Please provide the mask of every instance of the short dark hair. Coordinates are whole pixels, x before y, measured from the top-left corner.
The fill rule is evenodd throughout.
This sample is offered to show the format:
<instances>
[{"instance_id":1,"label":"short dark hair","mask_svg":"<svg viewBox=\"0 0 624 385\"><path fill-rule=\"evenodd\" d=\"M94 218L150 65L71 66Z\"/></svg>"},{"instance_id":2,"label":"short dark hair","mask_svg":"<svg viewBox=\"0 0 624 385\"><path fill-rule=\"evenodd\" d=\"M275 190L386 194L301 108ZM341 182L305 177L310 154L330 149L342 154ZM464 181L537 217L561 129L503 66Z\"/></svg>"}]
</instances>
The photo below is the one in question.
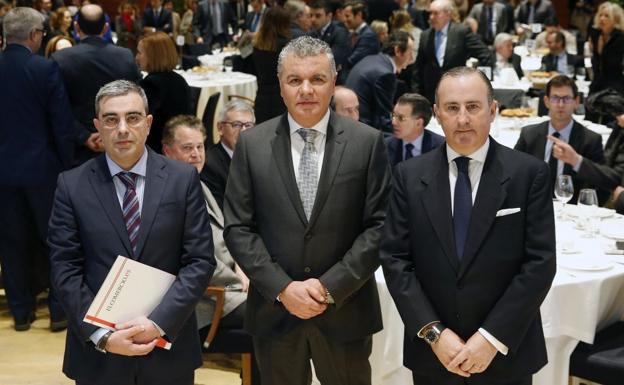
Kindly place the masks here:
<instances>
[{"instance_id":1,"label":"short dark hair","mask_svg":"<svg viewBox=\"0 0 624 385\"><path fill-rule=\"evenodd\" d=\"M432 108L430 103L428 99L421 95L416 93L406 93L401 96L397 99L397 104L401 104L410 105L412 109L411 117L418 118L423 118L423 125L427 126L432 116Z\"/></svg>"},{"instance_id":2,"label":"short dark hair","mask_svg":"<svg viewBox=\"0 0 624 385\"><path fill-rule=\"evenodd\" d=\"M83 33L87 35L99 35L102 31L104 27L106 22L104 12L100 7L100 11L92 15L85 15L82 8L79 9L77 19L78 25Z\"/></svg>"},{"instance_id":3,"label":"short dark hair","mask_svg":"<svg viewBox=\"0 0 624 385\"><path fill-rule=\"evenodd\" d=\"M575 81L571 78L565 75L559 75L554 77L547 83L546 88L546 96L550 96L550 92L553 87L569 87L572 89L573 97L577 98L578 94L578 89Z\"/></svg>"},{"instance_id":4,"label":"short dark hair","mask_svg":"<svg viewBox=\"0 0 624 385\"><path fill-rule=\"evenodd\" d=\"M550 16L544 20L544 25L547 26L559 26L559 23L556 17L552 16Z\"/></svg>"},{"instance_id":5,"label":"short dark hair","mask_svg":"<svg viewBox=\"0 0 624 385\"><path fill-rule=\"evenodd\" d=\"M359 13L361 13L364 20L368 19L368 7L366 3L359 1L350 1L345 4L345 8L347 7L351 7L352 12L354 16Z\"/></svg>"},{"instance_id":6,"label":"short dark hair","mask_svg":"<svg viewBox=\"0 0 624 385\"><path fill-rule=\"evenodd\" d=\"M312 9L324 9L326 13L332 13L333 15L333 10L331 5L330 5L329 1L325 0L313 0L307 5Z\"/></svg>"},{"instance_id":7,"label":"short dark hair","mask_svg":"<svg viewBox=\"0 0 624 385\"><path fill-rule=\"evenodd\" d=\"M398 47L400 52L403 53L407 50L408 46L409 39L413 39L410 33L402 30L398 30L391 33L388 38L384 43L382 48L382 52L392 57L396 56L395 55L395 47Z\"/></svg>"},{"instance_id":8,"label":"short dark hair","mask_svg":"<svg viewBox=\"0 0 624 385\"><path fill-rule=\"evenodd\" d=\"M560 31L554 31L556 32L551 32L550 34L555 36L555 41L561 43L563 48L567 47L566 46L566 42L565 35Z\"/></svg>"},{"instance_id":9,"label":"short dark hair","mask_svg":"<svg viewBox=\"0 0 624 385\"><path fill-rule=\"evenodd\" d=\"M438 103L438 90L440 85L444 79L448 77L457 78L465 76L474 75L479 76L486 86L487 91L487 95L488 105L492 103L494 99L493 94L493 88L491 82L483 72L474 68L459 66L461 67L456 67L449 70L444 73L439 80L435 90L435 102Z\"/></svg>"},{"instance_id":10,"label":"short dark hair","mask_svg":"<svg viewBox=\"0 0 624 385\"><path fill-rule=\"evenodd\" d=\"M328 4L333 15L337 14L336 13L336 11L344 9L345 5L343 0L328 0Z\"/></svg>"}]
</instances>

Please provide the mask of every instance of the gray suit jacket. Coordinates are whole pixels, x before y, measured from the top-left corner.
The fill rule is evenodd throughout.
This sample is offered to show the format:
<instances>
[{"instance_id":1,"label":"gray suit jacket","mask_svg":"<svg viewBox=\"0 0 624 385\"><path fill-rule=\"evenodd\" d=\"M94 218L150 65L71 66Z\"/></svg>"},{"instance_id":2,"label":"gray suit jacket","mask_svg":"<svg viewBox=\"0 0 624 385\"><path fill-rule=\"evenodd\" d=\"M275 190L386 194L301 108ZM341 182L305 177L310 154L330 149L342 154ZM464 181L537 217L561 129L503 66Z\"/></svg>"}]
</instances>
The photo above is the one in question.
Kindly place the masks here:
<instances>
[{"instance_id":1,"label":"gray suit jacket","mask_svg":"<svg viewBox=\"0 0 624 385\"><path fill-rule=\"evenodd\" d=\"M509 13L506 12L505 5L495 1L492 6L493 8L493 17L496 22L496 29L491 41L485 39L487 29L487 16L485 12L483 12L484 4L482 3L475 4L471 10L468 16L474 18L479 23L477 33L483 39L486 44L492 44L495 35L502 32L508 32L512 31L514 27L514 23L513 19L510 20Z\"/></svg>"},{"instance_id":2,"label":"gray suit jacket","mask_svg":"<svg viewBox=\"0 0 624 385\"><path fill-rule=\"evenodd\" d=\"M229 249L251 281L246 308L245 328L254 336L279 337L304 322L312 322L331 340L341 342L362 338L382 329L378 292L372 275L379 265L378 248L381 228L384 223L390 173L382 133L356 121L341 117L332 112L329 119L324 157L314 206L309 221L306 217L299 194L292 162L289 126L286 113L241 134L233 158L225 196L226 240ZM335 303L322 314L306 321L293 316L275 298L293 280L300 281L317 277L333 296Z\"/></svg>"},{"instance_id":3,"label":"gray suit jacket","mask_svg":"<svg viewBox=\"0 0 624 385\"><path fill-rule=\"evenodd\" d=\"M242 291L243 286L240 278L235 271L235 262L230 253L225 243L223 235L224 225L224 218L221 210L211 192L205 184L201 182L203 194L206 201L206 206L210 219L214 249L214 254L217 265L210 283L211 286L221 286L225 287L225 302L222 317L224 317L246 300L247 293ZM211 323L215 308L215 298L204 296L197 305L196 311L198 328L203 328Z\"/></svg>"}]
</instances>

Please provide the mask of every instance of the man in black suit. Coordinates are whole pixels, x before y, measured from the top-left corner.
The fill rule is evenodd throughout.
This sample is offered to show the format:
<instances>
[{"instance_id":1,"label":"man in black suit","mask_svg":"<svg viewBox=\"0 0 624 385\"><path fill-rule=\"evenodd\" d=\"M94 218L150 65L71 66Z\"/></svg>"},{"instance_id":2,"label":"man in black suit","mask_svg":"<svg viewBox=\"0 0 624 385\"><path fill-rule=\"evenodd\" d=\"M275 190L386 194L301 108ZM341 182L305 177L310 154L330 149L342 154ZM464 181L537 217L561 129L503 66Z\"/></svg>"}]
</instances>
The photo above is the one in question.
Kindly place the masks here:
<instances>
[{"instance_id":1,"label":"man in black suit","mask_svg":"<svg viewBox=\"0 0 624 385\"><path fill-rule=\"evenodd\" d=\"M388 288L405 323L404 365L412 370L415 384L423 385L488 384L523 385L531 383L531 376L548 362L539 308L549 289L556 270L554 221L547 166L543 162L498 144L489 135L490 127L497 113L490 81L478 70L459 67L446 72L441 79L436 92L435 114L445 133L446 145L412 160L398 164L394 171L393 189L382 239L380 255Z\"/></svg>"},{"instance_id":2,"label":"man in black suit","mask_svg":"<svg viewBox=\"0 0 624 385\"><path fill-rule=\"evenodd\" d=\"M342 86L336 86L330 105L333 110L339 115L347 117L359 122L359 101L356 93L352 90L346 87Z\"/></svg>"},{"instance_id":3,"label":"man in black suit","mask_svg":"<svg viewBox=\"0 0 624 385\"><path fill-rule=\"evenodd\" d=\"M63 367L63 372L79 385L140 384L169 385L193 385L194 370L202 364L201 352L194 309L210 280L215 269L210 223L196 169L190 165L168 159L148 149L145 143L152 119L148 112L147 98L142 89L132 82L121 80L106 84L96 95L96 117L93 122L100 133L105 153L72 170L60 174L50 221L49 238L52 281L69 319ZM116 325L114 330L104 329L82 321L118 254L177 276L175 281L152 312ZM172 343L170 350L155 348L159 336Z\"/></svg>"},{"instance_id":4,"label":"man in black suit","mask_svg":"<svg viewBox=\"0 0 624 385\"><path fill-rule=\"evenodd\" d=\"M382 53L368 56L362 60L350 71L345 85L358 95L359 103L360 121L385 132L389 133L393 132L391 117L397 82L397 75L408 65L413 62L414 41L409 33L404 31L394 31L384 44Z\"/></svg>"},{"instance_id":5,"label":"man in black suit","mask_svg":"<svg viewBox=\"0 0 624 385\"><path fill-rule=\"evenodd\" d=\"M547 163L550 168L549 188L553 189L557 176L563 174L571 175L573 180L574 192L571 202L576 203L579 191L583 188L596 188L579 177L578 173L583 159L577 159L576 163L572 165L558 160L556 156L561 156L565 149L556 145L555 138L567 143L581 156L599 164L604 164L604 157L601 136L573 120L572 114L579 104L578 90L574 81L566 76L560 75L550 80L547 85L544 102L549 111L550 120L542 123L523 127L515 149L530 154Z\"/></svg>"},{"instance_id":6,"label":"man in black suit","mask_svg":"<svg viewBox=\"0 0 624 385\"><path fill-rule=\"evenodd\" d=\"M516 8L515 16L516 26L523 24L529 25L534 24L544 24L547 19L556 17L554 8L552 2L549 0L525 0Z\"/></svg>"},{"instance_id":7,"label":"man in black suit","mask_svg":"<svg viewBox=\"0 0 624 385\"><path fill-rule=\"evenodd\" d=\"M43 16L33 8L19 7L7 12L3 21L7 44L6 48L0 55L0 82L3 90L0 94L0 144L0 259L7 300L16 331L27 331L34 319L38 289L34 287L38 270L48 276L48 249L45 242L57 174L70 166L72 151L73 119L68 99L58 66L35 54L39 48L44 34ZM57 331L66 328L67 321L52 289L48 297L52 331ZM40 253L42 261L36 258Z\"/></svg>"},{"instance_id":8,"label":"man in black suit","mask_svg":"<svg viewBox=\"0 0 624 385\"><path fill-rule=\"evenodd\" d=\"M431 105L428 100L419 94L407 93L399 97L393 111L392 115L393 135L385 139L388 152L389 163L392 167L401 162L424 154L444 144L445 138L425 128L431 119L432 113Z\"/></svg>"},{"instance_id":9,"label":"man in black suit","mask_svg":"<svg viewBox=\"0 0 624 385\"><path fill-rule=\"evenodd\" d=\"M201 44L207 44L211 46L218 43L223 47L232 39L228 33L228 24L232 27L233 32L237 32L237 23L236 18L228 2L220 0L203 0L198 4L197 9L193 16L193 34L196 39L196 43Z\"/></svg>"},{"instance_id":10,"label":"man in black suit","mask_svg":"<svg viewBox=\"0 0 624 385\"><path fill-rule=\"evenodd\" d=\"M263 15L266 11L266 8L262 8L264 4L262 0L251 0L250 3L252 10L246 13L244 25L244 29L253 33L255 33L258 29Z\"/></svg>"},{"instance_id":11,"label":"man in black suit","mask_svg":"<svg viewBox=\"0 0 624 385\"><path fill-rule=\"evenodd\" d=\"M150 7L146 9L143 15L143 25L144 33L152 33L157 31L161 31L167 33L171 33L173 29L172 13L162 6L162 0L150 0Z\"/></svg>"},{"instance_id":12,"label":"man in black suit","mask_svg":"<svg viewBox=\"0 0 624 385\"><path fill-rule=\"evenodd\" d=\"M494 40L494 48L495 62L493 66L493 71L495 76L500 76L501 70L508 68L512 68L520 81L524 75L521 65L521 57L513 52L513 36L507 33L499 33Z\"/></svg>"},{"instance_id":13,"label":"man in black suit","mask_svg":"<svg viewBox=\"0 0 624 385\"><path fill-rule=\"evenodd\" d=\"M362 2L357 1L348 3L345 6L343 14L345 18L345 24L351 30L352 36L352 45L353 49L346 62L347 71L354 67L360 60L369 55L373 55L380 52L381 44L377 35L366 22L368 14L368 9L366 4ZM346 72L343 76L347 76Z\"/></svg>"},{"instance_id":14,"label":"man in black suit","mask_svg":"<svg viewBox=\"0 0 624 385\"><path fill-rule=\"evenodd\" d=\"M100 6L92 4L80 7L75 27L81 37L81 42L76 46L56 52L52 55L52 59L59 64L70 101L76 128L76 152L74 165L80 164L104 151L99 135L93 124L93 117L95 113L93 101L97 92L104 84L117 79L124 79L136 82L140 80L141 76L131 51L125 48L105 43L101 38L109 27L105 22L104 12Z\"/></svg>"},{"instance_id":15,"label":"man in black suit","mask_svg":"<svg viewBox=\"0 0 624 385\"><path fill-rule=\"evenodd\" d=\"M465 65L468 58L473 57L477 58L481 66L490 66L492 62L492 54L478 36L474 34L466 26L451 21L454 4L449 0L436 0L431 3L429 20L431 27L422 33L412 82L412 90L426 97L433 104L435 89L442 73L452 68Z\"/></svg>"},{"instance_id":16,"label":"man in black suit","mask_svg":"<svg viewBox=\"0 0 624 385\"><path fill-rule=\"evenodd\" d=\"M241 134L232 162L225 199L226 237L227 247L250 279L245 327L252 335L263 384L280 385L309 385L311 381L310 358L321 384L371 384L370 354L372 334L382 328L378 295L373 275L378 266L378 241L385 214L389 184L389 172L382 134L366 125L338 116L329 109L336 73L329 45L309 36L290 41L281 53L278 68L281 92L289 112Z\"/></svg>"},{"instance_id":17,"label":"man in black suit","mask_svg":"<svg viewBox=\"0 0 624 385\"><path fill-rule=\"evenodd\" d=\"M291 38L294 39L309 34L311 28L310 9L302 0L289 0L284 4L284 8L290 16L291 22L290 30L291 32Z\"/></svg>"},{"instance_id":18,"label":"man in black suit","mask_svg":"<svg viewBox=\"0 0 624 385\"><path fill-rule=\"evenodd\" d=\"M333 20L332 8L328 0L315 0L310 3L311 24L314 31L313 37L319 38L327 43L331 47L338 73L338 80L340 80L341 72L346 65L347 59L352 51L350 40L349 32Z\"/></svg>"},{"instance_id":19,"label":"man in black suit","mask_svg":"<svg viewBox=\"0 0 624 385\"><path fill-rule=\"evenodd\" d=\"M547 34L546 40L550 53L542 58L542 66L545 71L555 71L561 74L567 75L574 78L575 73L578 68L584 68L584 62L582 57L568 53L566 50L566 40L564 34L559 31L558 31Z\"/></svg>"},{"instance_id":20,"label":"man in black suit","mask_svg":"<svg viewBox=\"0 0 624 385\"><path fill-rule=\"evenodd\" d=\"M497 34L504 32L508 33L514 31L514 21L512 17L510 21L510 14L506 10L506 6L503 4L494 0L484 0L480 3L474 4L468 16L478 21L478 26L477 33L486 45L492 45Z\"/></svg>"},{"instance_id":21,"label":"man in black suit","mask_svg":"<svg viewBox=\"0 0 624 385\"><path fill-rule=\"evenodd\" d=\"M231 160L239 137L241 132L254 126L255 122L253 107L243 101L237 100L233 100L224 105L221 111L217 126L220 136L220 141L206 150L206 164L200 175L201 179L210 190L218 204L220 209L223 210L223 203Z\"/></svg>"}]
</instances>

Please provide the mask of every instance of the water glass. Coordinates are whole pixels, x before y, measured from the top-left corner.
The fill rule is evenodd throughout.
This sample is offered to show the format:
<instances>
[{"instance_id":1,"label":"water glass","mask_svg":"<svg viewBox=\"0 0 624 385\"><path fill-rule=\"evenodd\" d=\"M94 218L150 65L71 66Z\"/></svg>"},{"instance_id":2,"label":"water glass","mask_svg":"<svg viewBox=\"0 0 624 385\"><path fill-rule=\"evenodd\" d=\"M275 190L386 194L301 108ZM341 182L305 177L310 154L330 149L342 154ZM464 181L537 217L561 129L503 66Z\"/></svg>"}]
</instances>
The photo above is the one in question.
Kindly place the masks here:
<instances>
[{"instance_id":1,"label":"water glass","mask_svg":"<svg viewBox=\"0 0 624 385\"><path fill-rule=\"evenodd\" d=\"M554 194L558 202L562 202L562 207L560 212L557 216L558 219L562 219L562 214L565 209L565 204L572 198L574 191L573 183L572 179L570 175L563 174L557 176L554 188Z\"/></svg>"},{"instance_id":2,"label":"water glass","mask_svg":"<svg viewBox=\"0 0 624 385\"><path fill-rule=\"evenodd\" d=\"M576 69L576 79L580 81L584 81L586 77L586 70L584 67L580 67Z\"/></svg>"},{"instance_id":3,"label":"water glass","mask_svg":"<svg viewBox=\"0 0 624 385\"><path fill-rule=\"evenodd\" d=\"M583 189L579 191L578 206L582 215L582 216L585 221L584 226L587 230L587 231L584 237L593 237L595 229L594 223L595 221L595 215L598 208L598 200L596 192L594 189Z\"/></svg>"}]
</instances>

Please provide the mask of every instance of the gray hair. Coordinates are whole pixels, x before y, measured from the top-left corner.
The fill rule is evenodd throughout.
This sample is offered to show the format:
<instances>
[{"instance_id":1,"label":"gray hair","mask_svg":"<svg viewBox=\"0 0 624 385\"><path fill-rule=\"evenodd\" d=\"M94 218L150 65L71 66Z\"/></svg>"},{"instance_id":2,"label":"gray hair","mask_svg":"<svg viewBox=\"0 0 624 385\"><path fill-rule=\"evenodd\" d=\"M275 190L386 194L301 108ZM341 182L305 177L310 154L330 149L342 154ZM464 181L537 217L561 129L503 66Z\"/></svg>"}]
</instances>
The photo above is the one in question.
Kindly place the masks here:
<instances>
[{"instance_id":1,"label":"gray hair","mask_svg":"<svg viewBox=\"0 0 624 385\"><path fill-rule=\"evenodd\" d=\"M305 12L305 8L306 4L302 1L298 0L289 0L283 5L284 10L288 13L292 21L293 20L297 18L297 17Z\"/></svg>"},{"instance_id":2,"label":"gray hair","mask_svg":"<svg viewBox=\"0 0 624 385\"><path fill-rule=\"evenodd\" d=\"M497 48L508 41L513 41L513 39L512 35L503 32L496 35L494 42L494 47Z\"/></svg>"},{"instance_id":3,"label":"gray hair","mask_svg":"<svg viewBox=\"0 0 624 385\"><path fill-rule=\"evenodd\" d=\"M289 42L282 50L279 55L277 67L278 78L283 70L284 60L287 56L292 55L301 58L311 57L321 55L326 55L329 61L331 74L335 76L337 73L336 66L333 54L328 44L319 39L308 36L302 36Z\"/></svg>"},{"instance_id":4,"label":"gray hair","mask_svg":"<svg viewBox=\"0 0 624 385\"><path fill-rule=\"evenodd\" d=\"M146 95L143 89L135 83L127 80L117 80L110 82L101 87L96 95L95 102L95 113L97 118L99 116L100 104L103 99L111 97L124 96L133 93L138 93L143 102L145 112L148 113L148 103Z\"/></svg>"},{"instance_id":5,"label":"gray hair","mask_svg":"<svg viewBox=\"0 0 624 385\"><path fill-rule=\"evenodd\" d=\"M441 10L451 13L455 10L455 6L451 0L434 0L431 4L435 3L435 4L440 6Z\"/></svg>"},{"instance_id":6,"label":"gray hair","mask_svg":"<svg viewBox=\"0 0 624 385\"><path fill-rule=\"evenodd\" d=\"M43 28L44 19L43 15L34 9L29 7L16 7L8 12L4 17L3 22L4 35L7 41L24 41L28 40L32 31L38 28Z\"/></svg>"},{"instance_id":7,"label":"gray hair","mask_svg":"<svg viewBox=\"0 0 624 385\"><path fill-rule=\"evenodd\" d=\"M227 121L227 114L231 111L240 111L250 113L252 117L253 122L255 123L255 117L254 110L251 104L241 100L234 99L226 103L221 110L219 116L219 122Z\"/></svg>"}]
</instances>

